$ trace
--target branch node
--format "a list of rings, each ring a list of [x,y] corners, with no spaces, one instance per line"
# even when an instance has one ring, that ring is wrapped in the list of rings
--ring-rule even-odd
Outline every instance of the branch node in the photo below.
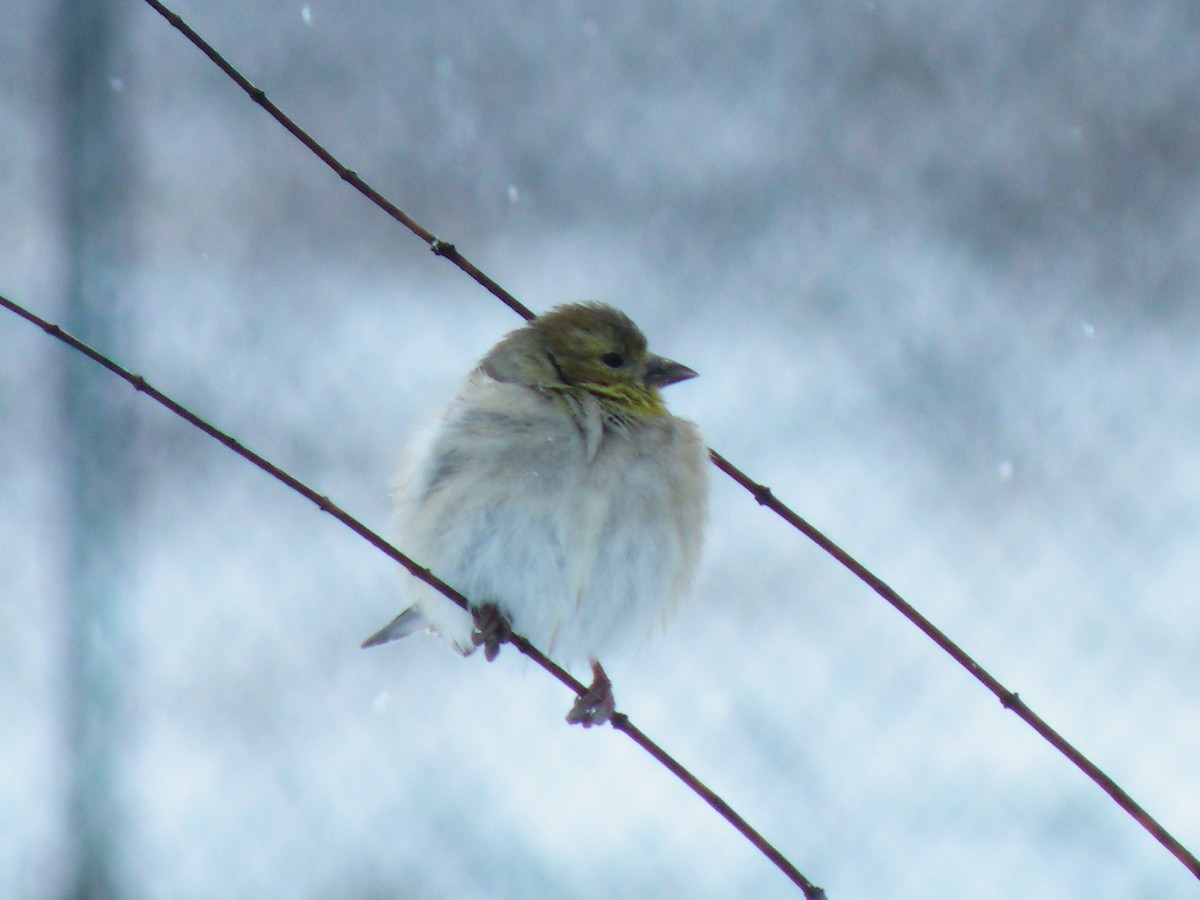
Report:
[[[435,238],[430,245],[430,250],[437,256],[445,257],[449,259],[458,259],[458,252],[456,246],[452,243],[440,240]]]

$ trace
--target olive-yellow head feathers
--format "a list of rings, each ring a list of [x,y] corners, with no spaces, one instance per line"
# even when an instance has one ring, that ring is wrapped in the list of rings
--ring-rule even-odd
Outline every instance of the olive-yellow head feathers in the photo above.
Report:
[[[667,413],[657,389],[696,376],[696,372],[680,363],[649,353],[645,336],[629,317],[613,307],[596,303],[562,305],[536,318],[503,339],[484,357],[480,368],[496,381],[521,384],[543,390],[570,393],[587,392],[612,411],[624,416],[661,415]]]

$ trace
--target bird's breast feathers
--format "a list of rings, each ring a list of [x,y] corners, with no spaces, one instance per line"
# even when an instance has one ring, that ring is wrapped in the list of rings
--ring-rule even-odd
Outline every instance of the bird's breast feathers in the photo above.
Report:
[[[612,422],[599,402],[588,398],[566,405],[549,392],[495,381],[478,372],[438,425],[414,448],[398,482],[396,495],[400,545],[477,604],[495,603],[512,616],[514,629],[543,649],[569,658],[595,656],[626,633],[645,634],[661,621],[688,586],[698,557],[707,496],[707,454],[693,424],[667,414],[630,422]],[[413,598],[434,627],[466,651],[470,646],[471,618],[415,581]]]

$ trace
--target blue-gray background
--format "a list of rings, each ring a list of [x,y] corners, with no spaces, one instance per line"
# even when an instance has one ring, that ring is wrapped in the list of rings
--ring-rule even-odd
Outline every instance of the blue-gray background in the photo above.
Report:
[[[537,310],[585,296],[619,304],[644,326],[654,347],[703,373],[668,397],[719,448],[879,573],[1099,763],[1193,850],[1200,848],[1200,407],[1200,10],[1192,0],[1015,2],[404,3],[187,0],[177,9],[300,122],[376,186]],[[616,733],[566,728],[567,692],[513,655],[463,661],[428,637],[365,653],[356,644],[397,611],[397,567],[301,500],[143,398],[129,402],[118,613],[94,625],[114,661],[120,720],[110,751],[114,876],[123,897],[425,897],[794,896],[792,887],[703,804]],[[875,595],[714,470],[714,511],[696,598],[642,655],[610,664],[621,706],[741,811],[834,898],[1195,897],[1196,880],[1097,789]],[[342,184],[143,3],[119,0],[108,90],[125,151],[109,164],[126,192],[114,269],[120,303],[111,347],[124,363],[383,531],[388,527],[386,484],[403,439],[517,317]],[[71,889],[71,677],[68,603],[66,441],[58,400],[67,351],[7,313],[0,320],[0,755],[0,896],[57,897]],[[44,0],[10,0],[0,41],[0,291],[56,319],[66,290],[59,68],[61,29]]]

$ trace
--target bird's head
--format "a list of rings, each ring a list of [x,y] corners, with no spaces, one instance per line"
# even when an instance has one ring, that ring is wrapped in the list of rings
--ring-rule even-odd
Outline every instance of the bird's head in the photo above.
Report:
[[[623,417],[654,416],[666,414],[658,389],[696,376],[696,372],[684,365],[649,353],[644,334],[626,315],[613,307],[597,303],[560,305],[506,336],[480,363],[484,372],[498,381],[523,384],[549,391],[592,395],[606,407]]]

